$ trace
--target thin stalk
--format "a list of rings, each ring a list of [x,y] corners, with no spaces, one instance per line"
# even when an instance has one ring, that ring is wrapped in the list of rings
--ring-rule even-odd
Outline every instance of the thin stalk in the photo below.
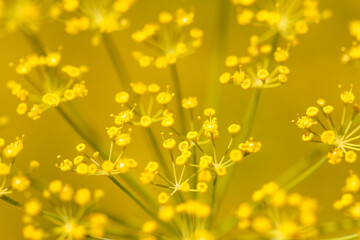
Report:
[[[216,200],[216,196],[217,182],[217,175],[215,175],[213,182],[212,194],[211,199],[210,205],[211,209],[214,209],[215,204]],[[211,219],[212,216],[210,216],[209,220],[210,219]],[[213,211],[212,213],[211,215],[213,215]]]
[[[120,55],[117,47],[111,35],[109,34],[103,34],[103,38],[105,46],[106,49],[110,57],[117,75],[123,87],[129,92],[131,92],[130,89],[130,78],[125,66],[125,65]]]
[[[243,123],[242,129],[240,133],[239,141],[245,141],[249,136],[250,135],[253,124],[256,114],[261,98],[263,91],[263,89],[261,88],[256,90],[253,97],[251,101],[250,107],[247,112],[244,120]]]
[[[325,156],[320,159],[320,160],[316,162],[310,167],[302,173],[300,174],[291,181],[284,186],[283,189],[287,191],[289,191],[295,187],[304,180],[310,176],[318,169],[327,161],[327,157]]]
[[[207,107],[212,107],[217,110],[220,108],[220,101],[221,97],[222,89],[219,85],[218,77],[224,69],[224,62],[226,55],[228,34],[229,28],[229,17],[230,1],[224,0],[218,0],[217,14],[215,30],[216,32],[213,45],[215,47],[212,52],[212,55],[210,61],[209,73],[205,103]]]
[[[23,207],[23,204],[5,195],[2,195],[0,198],[2,200],[16,207],[21,208]]]
[[[152,218],[159,223],[162,224],[170,230],[174,232],[175,233],[177,233],[175,229],[170,225],[166,224],[158,219],[157,215],[153,212],[147,207],[137,198],[125,187],[111,175],[108,175],[108,178],[114,183],[121,189],[135,202]]]
[[[155,220],[159,220],[158,219],[155,213],[154,213],[147,207],[134,195],[113,176],[111,175],[106,176],[114,183],[125,193],[135,202],[150,216]]]
[[[176,101],[179,117],[180,125],[182,134],[186,135],[186,130],[185,115],[184,110],[181,103],[183,98],[182,94],[180,81],[177,69],[176,64],[172,64],[171,66],[170,64],[170,68],[172,79],[174,86]]]
[[[346,240],[359,239],[359,234],[354,234],[350,235],[341,237],[334,238],[330,238],[320,239],[323,240]]]
[[[32,34],[28,33],[25,31],[20,31],[24,34],[23,35],[29,43],[31,47],[32,47],[34,51],[41,55],[46,55],[45,50],[41,41],[36,34]]]

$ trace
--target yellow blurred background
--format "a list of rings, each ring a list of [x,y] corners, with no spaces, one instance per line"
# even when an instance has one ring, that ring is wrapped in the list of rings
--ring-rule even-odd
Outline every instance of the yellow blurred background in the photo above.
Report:
[[[320,97],[335,105],[339,104],[339,83],[347,87],[354,82],[354,92],[359,94],[359,74],[355,69],[340,64],[340,48],[351,44],[352,39],[348,33],[348,24],[350,20],[360,18],[360,2],[352,0],[320,0],[320,8],[333,10],[333,18],[311,26],[308,34],[300,38],[300,44],[291,50],[289,66],[291,71],[288,83],[282,87],[267,90],[263,96],[253,129],[252,135],[263,143],[262,151],[239,164],[222,208],[222,216],[226,215],[240,202],[249,199],[252,192],[266,182],[273,179],[297,161],[301,157],[312,152],[316,145],[301,142],[301,132],[290,121],[296,118],[296,113],[302,113]],[[8,126],[0,131],[0,136],[10,141],[16,137],[25,134],[24,149],[16,163],[17,169],[26,169],[29,161],[35,159],[40,161],[42,167],[36,172],[36,176],[49,180],[58,178],[77,186],[87,186],[91,188],[103,188],[108,194],[101,203],[101,207],[115,214],[126,216],[130,212],[134,218],[141,217],[145,220],[146,216],[122,193],[104,177],[80,177],[73,174],[60,172],[55,166],[57,155],[74,156],[76,145],[83,141],[69,126],[56,111],[47,111],[40,120],[35,121],[17,115],[15,111],[18,101],[10,93],[6,86],[8,80],[23,80],[9,66],[9,62],[14,62],[32,52],[24,38],[19,32],[0,37],[0,115],[7,115],[10,121]],[[216,34],[216,22],[219,2],[229,0],[138,0],[128,15],[132,26],[127,30],[113,35],[133,81],[142,81],[146,83],[157,83],[163,86],[170,84],[170,73],[168,69],[140,68],[137,63],[131,56],[131,52],[140,47],[129,38],[132,32],[142,27],[145,23],[155,21],[160,11],[164,10],[173,11],[179,7],[195,9],[195,26],[203,29],[205,33],[203,46],[192,55],[179,61],[179,70],[184,96],[198,96],[200,104],[198,108],[199,113],[204,106],[205,88],[210,78],[209,75]],[[111,124],[110,114],[119,112],[120,108],[114,101],[114,94],[122,89],[103,45],[96,47],[91,45],[92,32],[71,36],[65,34],[62,23],[48,23],[41,30],[40,37],[49,49],[54,50],[63,45],[63,64],[87,65],[91,71],[84,76],[90,93],[87,97],[70,103],[96,131],[98,141],[109,144],[104,129]],[[320,221],[329,221],[338,219],[342,216],[332,209],[332,204],[340,195],[342,186],[350,168],[357,169],[360,164],[350,165],[342,164],[335,166],[327,164],[295,189],[301,193],[318,198],[320,205]],[[241,123],[254,90],[218,85],[223,91],[221,102],[222,110],[218,114],[219,122],[223,129],[231,123]],[[245,53],[249,37],[253,32],[253,27],[244,27],[237,25],[235,16],[236,10],[232,5],[229,12],[229,33],[225,51],[227,55],[241,55]],[[0,201],[0,239],[22,239],[21,231],[22,225],[20,211]],[[141,170],[146,162],[152,160],[153,154],[139,131],[135,133],[134,140],[130,146],[127,155],[135,158],[140,165],[137,171]],[[219,60],[220,64],[224,66],[224,60]]]

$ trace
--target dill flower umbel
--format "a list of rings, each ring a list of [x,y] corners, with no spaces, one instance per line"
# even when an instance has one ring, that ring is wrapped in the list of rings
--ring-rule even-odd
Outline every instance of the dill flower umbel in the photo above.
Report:
[[[317,142],[325,144],[332,148],[330,152],[329,151],[327,157],[330,164],[338,164],[344,160],[349,163],[354,163],[358,157],[356,152],[360,151],[360,145],[355,142],[360,138],[360,135],[356,135],[360,128],[358,124],[358,119],[360,108],[358,104],[354,103],[355,97],[351,86],[350,90],[341,91],[340,99],[343,104],[343,109],[340,126],[336,126],[332,116],[333,111],[335,110],[334,106],[326,104],[325,100],[321,98],[317,100],[317,106],[311,106],[307,108],[305,116],[298,117],[298,120],[293,122],[300,128],[306,131],[302,136],[302,140],[306,142]],[[351,109],[351,113],[347,112]]]
[[[114,122],[116,126],[121,127],[128,125],[138,126],[146,128],[150,127],[152,124],[159,123],[164,127],[171,127],[174,123],[173,113],[167,108],[172,99],[174,94],[169,91],[169,86],[163,91],[160,86],[154,83],[147,85],[142,82],[134,82],[130,84],[132,92],[130,93],[123,91],[116,94],[115,101],[121,105],[122,111],[116,114],[113,114]],[[134,95],[133,100],[129,97]]]
[[[163,69],[170,65],[176,63],[177,59],[192,54],[196,48],[200,47],[202,43],[203,31],[198,28],[190,28],[190,26],[193,22],[194,16],[193,10],[188,12],[180,8],[173,14],[166,12],[160,12],[158,19],[158,23],[149,23],[144,26],[143,29],[134,32],[131,36],[134,41],[145,45],[157,55],[154,56],[148,55],[138,51],[133,52],[133,56],[138,62],[141,67],[147,67],[153,64],[156,68]]]
[[[54,0],[44,0],[40,1],[36,0],[14,0],[10,1],[4,0],[0,0],[0,35],[5,33],[14,31],[19,30],[30,36],[36,34],[40,29],[43,23],[56,16],[51,16],[51,11],[53,4]]]
[[[237,20],[238,24],[243,25],[253,24],[255,26],[266,27],[267,31],[260,36],[260,43],[270,38],[278,33],[287,41],[293,44],[297,44],[298,41],[297,36],[302,35],[307,33],[309,29],[309,25],[320,22],[321,19],[325,19],[330,17],[331,13],[329,10],[321,12],[318,7],[318,0],[294,0],[272,1],[270,2],[262,0],[255,1],[245,0],[232,0],[232,4],[237,5]]]
[[[112,175],[123,174],[136,167],[137,163],[134,159],[123,156],[126,147],[130,142],[131,138],[130,136],[130,132],[125,132],[120,128],[116,127],[112,127],[107,130],[108,135],[111,140],[111,144],[110,151],[108,157],[110,159],[103,159],[98,152],[88,155],[86,150],[86,146],[83,142],[75,147],[79,154],[72,159],[74,160],[66,159],[62,159],[59,164],[55,165],[62,171],[73,171],[80,175]],[[115,151],[114,146],[118,146],[120,150],[115,157]],[[58,159],[62,158],[58,155]]]
[[[314,239],[317,235],[316,222],[317,224],[317,218],[316,214],[317,210],[317,200],[303,196],[297,193],[288,193],[280,188],[275,182],[270,182],[263,185],[262,188],[254,192],[252,196],[252,200],[257,203],[256,207],[248,203],[242,203],[236,211],[236,215],[239,220],[238,224],[238,228],[243,231],[252,231],[266,238],[275,239]]]
[[[102,190],[96,190],[92,192],[87,188],[74,189],[71,185],[63,183],[59,180],[53,180],[43,192],[43,197],[47,203],[43,203],[38,199],[34,197],[30,197],[24,204],[24,221],[25,225],[23,229],[23,235],[25,239],[33,240],[44,239],[73,239],[100,238],[105,235],[105,228],[109,221],[107,216],[100,212],[94,211],[94,207],[98,201],[102,198],[104,194]],[[49,210],[46,209],[49,204]],[[46,221],[40,221],[40,218]]]
[[[61,67],[59,65],[61,59],[61,55],[59,51],[49,52],[45,56],[35,54],[22,58],[14,67],[17,74],[22,76],[33,89],[36,93],[31,93],[27,90],[19,83],[12,80],[7,83],[7,87],[10,89],[11,93],[21,101],[16,110],[19,115],[25,115],[34,120],[40,119],[42,113],[48,110],[48,109],[58,107],[61,103],[71,101],[77,98],[83,98],[89,93],[81,76],[89,70],[86,66],[81,66],[77,67],[72,65],[65,65]]]
[[[23,149],[23,138],[18,138],[13,142],[6,145],[4,138],[0,138],[0,196],[10,194],[14,192],[21,192],[27,190],[30,185],[30,181],[29,176],[33,170],[39,167],[39,163],[36,161],[31,161],[29,165],[29,172],[25,174],[21,172],[14,169],[14,164],[17,157]]]
[[[166,170],[167,166],[161,166],[166,169],[162,169],[158,162],[149,162],[146,166],[140,177],[140,181],[145,184],[151,184],[163,188],[168,189],[170,193],[164,192],[160,193],[158,197],[158,201],[161,205],[167,203],[170,197],[179,192],[180,195],[187,192],[196,192],[203,193],[207,192],[209,183],[217,176],[221,177],[227,174],[227,168],[240,161],[249,154],[258,152],[261,148],[261,142],[255,141],[251,138],[244,143],[240,143],[237,147],[233,147],[234,140],[241,129],[240,125],[232,124],[228,127],[228,131],[231,136],[228,146],[223,154],[219,154],[220,150],[216,148],[216,140],[219,136],[218,124],[214,109],[209,108],[204,110],[205,117],[199,130],[192,130],[187,133],[184,139],[178,144],[173,136],[178,132],[171,132],[168,138],[163,137],[163,148],[168,151],[170,155],[171,169],[170,174],[165,174],[161,172]],[[198,158],[197,150],[202,154]]]
[[[158,216],[161,221],[166,222],[174,221],[182,230],[178,239],[187,239],[200,240],[204,239],[209,240],[214,240],[215,238],[206,228],[207,222],[211,212],[210,206],[206,204],[199,200],[187,200],[181,203],[173,205],[168,205],[161,206],[158,212]],[[142,229],[140,233],[140,240],[159,239],[155,237],[161,235],[167,235],[162,229],[157,226],[156,222],[152,221],[147,221],[142,225]]]
[[[358,198],[358,194],[360,189],[360,179],[358,175],[352,171],[350,171],[350,175],[346,178],[345,185],[342,189],[343,193],[340,199],[334,202],[333,207],[337,210],[341,211],[347,216],[352,218],[356,220],[360,220],[360,202]]]
[[[355,39],[352,43],[352,46],[348,48],[344,47],[340,50],[342,50],[341,61],[342,63],[349,64],[358,68],[359,67],[360,53],[360,48],[359,44],[360,38],[360,20],[354,20],[349,23],[349,31],[351,36],[355,37]]]
[[[134,5],[135,0],[105,0],[101,1],[93,0],[64,0],[59,4],[59,8],[62,13],[61,19],[62,17],[65,22],[65,31],[69,34],[73,35],[85,31],[94,31],[95,35],[92,41],[93,45],[97,45],[103,34],[107,34],[122,30],[128,27],[129,22],[123,15]]]
[[[231,84],[237,86],[239,86],[244,89],[255,88],[271,88],[280,86],[288,81],[288,76],[290,73],[290,69],[284,65],[289,56],[289,48],[284,49],[278,46],[275,50],[270,44],[259,44],[259,37],[255,35],[251,37],[250,45],[248,49],[248,56],[241,57],[233,56],[228,56],[225,61],[226,67],[231,68],[232,72],[226,72],[221,75],[219,79],[220,83],[225,84]]]

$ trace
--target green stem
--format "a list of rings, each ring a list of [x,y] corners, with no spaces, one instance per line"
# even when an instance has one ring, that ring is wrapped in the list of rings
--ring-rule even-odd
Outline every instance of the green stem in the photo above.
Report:
[[[23,204],[5,195],[2,195],[0,198],[2,200],[16,207],[21,208],[23,207]]]
[[[21,31],[25,37],[28,42],[29,42],[31,47],[32,47],[34,51],[41,55],[46,55],[45,50],[41,41],[37,36],[36,34],[31,34],[24,31]]]
[[[106,176],[114,183],[125,193],[135,202],[148,214],[153,218],[153,219],[158,220],[158,219],[155,213],[154,213],[147,207],[124,186],[117,180],[111,175]]]
[[[186,126],[184,108],[183,110],[182,105],[181,103],[183,98],[181,88],[180,81],[177,69],[176,64],[171,64],[170,67],[171,74],[174,86],[176,101],[179,117],[180,125],[182,133],[183,134],[185,135],[186,133]]]
[[[216,173],[213,181],[212,193],[210,205],[211,209],[213,210],[214,208],[216,200],[216,194],[217,182],[218,178],[217,180],[217,176]],[[212,210],[211,215],[209,219],[213,219],[212,218],[214,214],[214,213]]]
[[[359,234],[353,234],[351,235],[345,236],[336,238],[332,238],[320,239],[323,240],[346,240],[359,239]]]
[[[217,33],[213,43],[214,48],[210,61],[210,69],[209,73],[207,86],[206,97],[205,101],[206,107],[212,107],[217,110],[220,108],[220,101],[221,97],[222,89],[219,83],[218,79],[220,75],[224,70],[224,63],[226,55],[228,34],[229,28],[229,17],[230,1],[224,0],[218,0],[218,9],[215,28]]]
[[[106,156],[106,153],[101,149],[99,147],[93,140],[90,136],[89,138],[89,134],[86,133],[84,129],[77,124],[75,122],[62,108],[60,106],[56,108],[65,121],[71,126],[73,130],[75,130],[78,135],[82,138],[94,149],[98,150],[101,156],[104,157]]]
[[[313,163],[315,159],[318,159],[322,157],[329,149],[328,147],[323,147],[315,149],[312,153],[311,153],[298,160],[297,162],[283,172],[280,176],[276,178],[275,182],[277,182],[278,183],[281,188],[297,176],[302,172],[309,168]]]
[[[261,87],[260,89],[256,89],[249,108],[244,119],[242,129],[240,133],[239,141],[241,142],[244,141],[249,138],[253,124],[260,101],[263,91],[263,90]]]
[[[287,191],[289,191],[295,187],[304,180],[310,176],[318,169],[327,161],[327,157],[325,156],[320,159],[320,160],[316,162],[310,167],[302,173],[300,174],[291,181],[288,183],[283,187],[282,188]]]
[[[117,75],[123,87],[124,87],[126,91],[131,92],[130,85],[130,78],[125,66],[125,65],[121,57],[114,41],[111,35],[109,34],[103,34],[103,38],[106,49],[110,57]]]

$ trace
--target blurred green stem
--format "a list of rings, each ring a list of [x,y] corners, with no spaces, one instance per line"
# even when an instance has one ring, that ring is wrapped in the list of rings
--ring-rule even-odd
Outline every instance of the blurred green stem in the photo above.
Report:
[[[130,85],[130,78],[125,66],[125,65],[121,57],[114,41],[111,35],[109,34],[103,34],[103,38],[106,49],[110,57],[117,75],[122,85],[126,91],[131,92]]]
[[[176,64],[171,64],[170,67],[171,74],[174,86],[176,101],[179,117],[180,125],[181,129],[181,133],[185,135],[186,134],[186,130],[185,115],[184,110],[181,103],[183,98],[182,94],[180,81],[178,73]]]
[[[215,30],[217,34],[215,36],[213,44],[214,47],[210,61],[209,74],[207,83],[207,87],[205,103],[205,107],[212,107],[218,111],[220,107],[220,101],[221,97],[222,89],[218,80],[219,77],[224,68],[224,62],[226,55],[228,34],[229,28],[229,17],[230,1],[226,0],[218,0],[217,14]]]
[[[23,207],[23,204],[5,195],[2,195],[0,198],[2,200],[16,207],[21,208]]]
[[[32,33],[29,33],[25,31],[20,31],[24,34],[23,35],[29,43],[31,47],[32,47],[34,51],[41,55],[46,55],[44,47],[37,35]]]
[[[359,234],[351,234],[353,235],[344,236],[344,237],[332,238],[320,239],[323,240],[346,240],[359,239]]]
[[[289,191],[291,190],[314,173],[317,170],[326,162],[327,162],[327,157],[325,156],[324,155],[321,159],[316,162],[311,166],[303,172],[289,182],[284,186],[282,188],[287,191]]]

